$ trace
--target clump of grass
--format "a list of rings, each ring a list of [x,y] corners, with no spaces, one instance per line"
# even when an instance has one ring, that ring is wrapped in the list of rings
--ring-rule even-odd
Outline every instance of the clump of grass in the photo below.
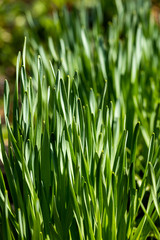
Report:
[[[30,42],[31,52],[25,40],[22,56],[19,52],[17,59],[16,78],[13,108],[13,124],[9,123],[10,95],[8,82],[5,80],[4,95],[4,104],[5,120],[8,132],[8,153],[5,149],[1,124],[0,128],[0,134],[2,158],[8,183],[8,188],[0,171],[0,233],[3,239],[129,239],[146,239],[150,237],[154,239],[160,239],[159,226],[160,207],[159,202],[160,195],[159,160],[159,102],[157,85],[158,81],[158,63],[159,46],[155,39],[155,34],[159,39],[160,35],[158,28],[149,16],[148,1],[142,10],[139,2],[133,1],[122,6],[121,1],[116,1],[118,11],[107,29],[107,38],[103,23],[104,14],[99,3],[93,10],[93,15],[97,18],[93,22],[92,27],[88,24],[87,11],[83,9],[77,19],[74,12],[71,17],[65,8],[61,17],[56,15],[58,27],[62,30],[58,42],[53,42],[50,36],[48,40],[49,53],[32,38]],[[150,92],[146,87],[147,83],[151,83]],[[137,11],[133,12],[129,9],[131,5]],[[153,53],[156,59],[150,60]],[[40,55],[35,57],[37,51]],[[28,76],[30,71],[32,77]]]

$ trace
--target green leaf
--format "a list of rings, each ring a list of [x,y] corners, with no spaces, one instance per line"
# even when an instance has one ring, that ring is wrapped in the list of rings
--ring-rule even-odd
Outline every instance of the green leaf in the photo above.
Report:
[[[140,199],[139,199],[141,207],[146,216],[149,223],[154,232],[157,239],[160,239],[160,234],[156,226],[147,212],[143,204]]]
[[[12,234],[9,222],[8,211],[8,193],[6,190],[5,194],[5,198],[4,213],[4,217],[3,222],[4,220],[3,227],[3,235],[4,233],[3,238],[5,240],[12,240]]]
[[[95,115],[97,111],[97,104],[96,99],[94,94],[93,89],[90,89],[90,99],[89,100],[91,112],[95,117]]]
[[[136,125],[133,136],[131,150],[131,161],[130,176],[131,177],[130,182],[130,186],[131,192],[133,189],[134,191],[136,187],[135,184],[135,167],[136,153],[137,143],[139,130],[140,124],[140,123],[139,121]]]
[[[38,76],[38,97],[37,112],[37,116],[36,133],[36,143],[39,151],[41,145],[41,141],[42,127],[42,64],[40,56],[38,58],[39,71]]]
[[[23,48],[22,59],[22,63],[25,69],[26,65],[26,44],[27,40],[25,36]]]
[[[8,81],[6,80],[5,79],[4,86],[4,111],[5,117],[7,117],[8,119],[9,115],[9,96],[10,98],[9,94],[10,90],[9,89]]]
[[[18,219],[20,231],[20,236],[22,240],[24,239],[23,225],[23,221],[22,214],[20,209],[18,209]]]
[[[149,167],[151,178],[152,185],[151,186],[151,193],[156,209],[159,216],[160,216],[160,213],[158,201],[157,191],[156,180],[154,169],[150,161],[149,163]]]

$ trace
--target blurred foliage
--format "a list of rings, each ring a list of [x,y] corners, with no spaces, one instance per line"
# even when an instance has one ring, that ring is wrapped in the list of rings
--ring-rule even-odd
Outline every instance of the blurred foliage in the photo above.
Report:
[[[61,8],[65,6],[71,11],[73,7],[78,9],[84,6],[84,5],[90,8],[95,4],[96,0],[76,0],[78,1],[70,0],[45,0],[47,1],[37,0],[32,1],[30,0],[21,1],[9,0],[0,0],[0,83],[1,81],[0,90],[0,95],[2,95],[3,89],[3,82],[6,77],[10,81],[14,79],[15,75],[15,71],[16,59],[18,51],[22,48],[25,35],[28,35],[28,32],[32,32],[32,36],[34,34],[35,39],[39,39],[42,43],[47,38],[49,33],[56,34],[55,29],[58,31],[58,26],[56,26],[56,17],[53,18],[53,13],[58,9],[61,15]],[[108,0],[110,1],[101,0],[103,6],[106,10],[105,25],[110,20],[115,10],[115,6],[114,1]]]
[[[85,5],[89,9],[93,7],[97,1],[101,1],[103,9],[105,13],[104,28],[112,18],[115,13],[116,9],[115,5],[116,1],[108,0],[44,0],[46,1],[38,0],[26,0],[22,1],[10,0],[0,0],[0,96],[2,96],[3,90],[3,82],[6,77],[11,83],[15,78],[15,71],[16,59],[18,51],[22,48],[24,40],[24,36],[34,35],[34,39],[40,41],[41,43],[45,42],[49,34],[56,38],[56,35],[59,35],[59,30],[58,25],[56,21],[56,16],[57,10],[60,15],[61,14],[61,10],[65,5],[71,12],[72,8],[77,8],[77,11]],[[153,0],[154,5],[159,1]],[[140,2],[144,0],[139,0]]]

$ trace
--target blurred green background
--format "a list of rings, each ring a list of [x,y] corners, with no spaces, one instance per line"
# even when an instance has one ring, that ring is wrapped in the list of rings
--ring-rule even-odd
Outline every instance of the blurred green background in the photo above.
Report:
[[[56,38],[55,33],[54,23],[53,16],[55,12],[59,14],[61,13],[61,9],[65,5],[70,11],[73,8],[80,8],[84,6],[89,8],[93,7],[96,1],[101,1],[102,3],[103,9],[106,13],[105,25],[112,19],[112,17],[115,12],[115,0],[45,0],[26,0],[22,1],[10,0],[0,0],[0,102],[0,106],[2,106],[3,87],[4,79],[9,80],[10,84],[14,85],[15,73],[15,68],[17,55],[19,50],[22,50],[25,35],[34,37],[34,39],[41,42],[41,43],[45,42],[48,37],[48,34]],[[157,6],[155,9],[156,14],[157,14],[158,4],[159,1],[153,0],[154,6]],[[0,116],[1,112],[4,110],[0,110]],[[13,88],[11,85],[11,90]]]
[[[48,38],[48,33],[52,34],[52,32],[54,36],[53,17],[53,13],[58,11],[60,14],[61,9],[64,5],[71,10],[74,6],[78,8],[85,6],[89,8],[95,4],[96,0],[44,0],[46,1],[38,0],[26,0],[22,1],[10,0],[0,0],[0,94],[2,97],[3,89],[3,82],[5,78],[11,82],[15,76],[15,71],[16,59],[18,51],[22,50],[24,38],[25,35],[28,35],[29,31],[38,40],[42,42]],[[114,1],[108,0],[101,0],[103,4],[107,4],[107,8],[106,21],[110,20],[115,10],[114,7]],[[32,19],[35,22],[32,25]]]

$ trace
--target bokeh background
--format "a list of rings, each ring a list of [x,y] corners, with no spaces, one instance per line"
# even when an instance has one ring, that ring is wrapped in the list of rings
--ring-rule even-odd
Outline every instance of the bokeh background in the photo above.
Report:
[[[58,31],[58,28],[54,28],[56,24],[53,19],[53,16],[55,12],[61,13],[61,10],[64,6],[71,10],[74,8],[79,8],[84,7],[92,8],[97,1],[101,1],[104,6],[106,10],[106,22],[110,21],[115,12],[115,4],[113,0],[44,0],[26,0],[22,1],[14,0],[0,0],[0,115],[3,115],[3,89],[4,79],[6,79],[10,82],[11,90],[14,88],[15,71],[16,61],[17,55],[19,50],[22,50],[24,40],[24,36],[33,36],[37,40],[45,43],[49,33],[54,38],[56,38],[56,34],[55,29]],[[160,1],[153,0],[151,5],[153,14],[158,22],[159,20],[160,5]]]
[[[53,26],[55,24],[53,21],[53,15],[56,10],[60,12],[64,5],[71,10],[74,7],[83,7],[84,5],[90,8],[95,4],[96,0],[40,0],[26,0],[22,1],[12,0],[0,0],[0,81],[1,79],[0,93],[2,96],[3,86],[3,82],[6,77],[10,81],[14,79],[15,73],[16,58],[19,50],[22,50],[24,38],[25,35],[32,34],[36,39],[38,38],[41,42],[45,42],[49,32],[53,37],[55,34],[55,30]],[[114,1],[107,0],[107,7],[106,22],[110,19],[115,10]],[[32,24],[32,19],[34,21]]]

